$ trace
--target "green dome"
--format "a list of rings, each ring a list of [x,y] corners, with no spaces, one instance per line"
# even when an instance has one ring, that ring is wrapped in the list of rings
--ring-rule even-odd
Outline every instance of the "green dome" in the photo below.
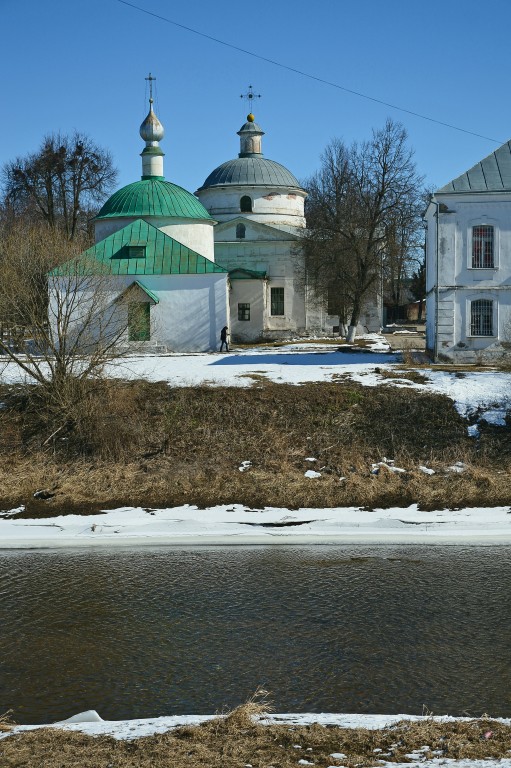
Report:
[[[103,206],[96,218],[99,219],[125,217],[169,217],[199,219],[211,219],[208,212],[195,196],[181,187],[162,179],[151,178],[153,179],[143,179],[123,187],[112,195]]]

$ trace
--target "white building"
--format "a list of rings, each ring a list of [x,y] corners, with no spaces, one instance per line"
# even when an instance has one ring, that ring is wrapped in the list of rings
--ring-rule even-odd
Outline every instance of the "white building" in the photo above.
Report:
[[[215,222],[197,199],[190,193],[165,179],[163,173],[163,153],[159,144],[164,135],[164,129],[153,110],[151,97],[149,113],[139,129],[145,144],[142,154],[142,179],[115,192],[103,206],[95,220],[95,245],[83,254],[87,267],[101,275],[103,285],[108,277],[110,307],[116,306],[116,317],[124,310],[127,330],[124,342],[132,348],[144,350],[205,351],[217,349],[221,328],[228,323],[228,271],[215,263],[213,229]],[[66,280],[66,267],[59,272]]]
[[[437,191],[432,197],[426,213],[427,231],[426,263],[427,269],[427,348],[431,350],[436,358],[464,362],[474,362],[500,358],[511,345],[511,142],[507,142],[472,168]]]

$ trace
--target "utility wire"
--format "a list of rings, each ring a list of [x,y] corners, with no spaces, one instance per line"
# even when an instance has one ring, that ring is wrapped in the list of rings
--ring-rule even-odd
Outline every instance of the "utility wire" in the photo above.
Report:
[[[503,142],[454,125],[390,103],[324,79],[278,61],[274,60],[207,34],[141,7],[126,0],[116,0],[117,2],[194,34],[252,57],[328,86],[391,108],[396,110],[433,123],[467,134],[498,144],[503,144]]]

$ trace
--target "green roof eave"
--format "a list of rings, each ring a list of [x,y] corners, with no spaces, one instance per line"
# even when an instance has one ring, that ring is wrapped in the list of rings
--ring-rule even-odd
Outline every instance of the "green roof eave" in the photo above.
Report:
[[[251,270],[243,268],[235,268],[229,272],[230,279],[265,279],[267,275],[266,271]]]

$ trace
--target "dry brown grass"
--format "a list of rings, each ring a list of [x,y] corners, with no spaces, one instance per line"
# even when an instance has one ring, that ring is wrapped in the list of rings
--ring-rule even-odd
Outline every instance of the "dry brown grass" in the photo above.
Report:
[[[391,762],[412,762],[408,755],[417,750],[427,757],[440,757],[452,759],[477,759],[509,757],[511,746],[511,727],[487,718],[463,722],[439,723],[429,719],[418,722],[404,721],[383,730],[351,729],[319,726],[262,725],[257,721],[261,713],[248,704],[243,706],[225,718],[210,721],[200,726],[181,728],[163,734],[127,742],[107,737],[92,738],[79,733],[50,729],[42,729],[8,737],[0,742],[0,765],[4,768],[38,767],[51,768],[150,768],[237,768],[248,765],[258,768],[295,768],[301,758],[321,768],[340,763],[350,768],[379,765],[379,759]],[[331,758],[332,752],[347,755],[342,760]]]
[[[191,503],[201,506],[237,502],[252,506],[315,507],[354,505],[370,506],[407,505],[417,501],[422,507],[508,504],[510,496],[511,436],[508,428],[483,427],[479,441],[468,438],[465,424],[448,398],[403,387],[366,388],[347,381],[296,386],[259,381],[251,388],[194,387],[173,389],[162,383],[108,381],[97,386],[77,409],[76,419],[48,440],[59,425],[27,405],[22,392],[4,392],[0,397],[9,407],[0,410],[0,509],[26,504],[27,514],[49,516],[61,511],[91,511],[100,507],[121,505],[168,506]],[[382,468],[378,475],[371,474],[371,464],[390,457],[407,472],[398,476]],[[314,457],[323,477],[312,481],[304,477],[308,457]],[[55,495],[50,501],[34,501],[33,492],[42,488]],[[463,475],[448,474],[447,467],[462,460],[467,468]],[[426,464],[437,472],[426,477],[417,467]],[[242,473],[238,467],[244,461],[251,460],[251,469]]]

